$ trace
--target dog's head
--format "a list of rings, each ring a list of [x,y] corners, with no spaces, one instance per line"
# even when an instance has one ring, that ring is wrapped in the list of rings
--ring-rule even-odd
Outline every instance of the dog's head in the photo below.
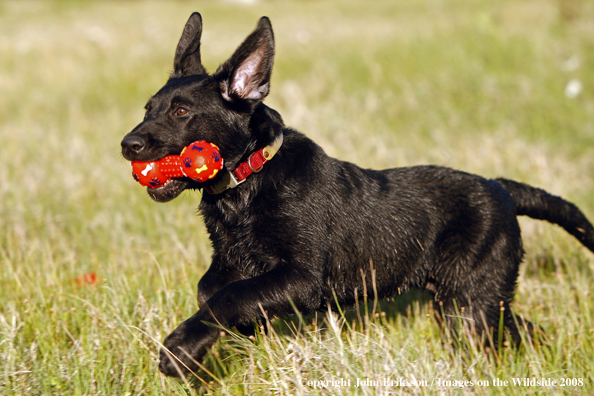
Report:
[[[268,95],[274,56],[274,39],[271,25],[267,17],[261,18],[256,28],[238,48],[232,56],[211,75],[207,74],[201,62],[200,49],[200,40],[202,29],[202,20],[200,14],[194,12],[188,20],[176,50],[174,60],[174,70],[167,83],[147,102],[145,119],[123,138],[121,145],[124,158],[131,161],[156,161],[168,155],[178,155],[184,147],[200,139],[217,145],[224,160],[226,170],[231,171],[255,149],[272,142],[282,127],[282,121],[277,113],[260,103]],[[165,202],[177,197],[183,190],[207,187],[187,178],[178,178],[157,189],[148,188],[149,195],[156,201]]]

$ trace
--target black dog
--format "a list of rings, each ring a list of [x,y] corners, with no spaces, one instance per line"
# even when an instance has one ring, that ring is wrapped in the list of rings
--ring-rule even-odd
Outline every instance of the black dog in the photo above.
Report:
[[[173,377],[194,369],[219,336],[220,330],[204,322],[245,330],[257,320],[294,314],[294,307],[306,313],[339,303],[352,305],[364,289],[373,290],[370,262],[374,267],[377,296],[386,297],[411,288],[428,288],[447,317],[461,311],[479,333],[492,330],[497,338],[501,302],[504,309],[504,323],[516,343],[521,337],[510,309],[523,252],[520,230],[516,216],[525,215],[560,225],[594,252],[594,228],[574,205],[536,188],[505,179],[492,180],[442,167],[424,166],[377,171],[365,169],[328,157],[320,147],[303,135],[284,126],[279,114],[261,103],[268,94],[274,54],[273,32],[269,20],[264,18],[230,58],[212,75],[207,74],[200,60],[201,16],[195,12],[187,22],[175,54],[174,71],[165,86],[147,102],[145,119],[122,140],[122,154],[128,160],[156,160],[168,155],[179,154],[183,147],[199,139],[218,145],[226,166],[212,181],[200,185],[187,178],[174,179],[159,189],[147,189],[150,196],[158,202],[170,201],[186,189],[205,189],[200,207],[214,250],[211,266],[198,284],[199,311],[166,337],[160,359],[160,371]]]

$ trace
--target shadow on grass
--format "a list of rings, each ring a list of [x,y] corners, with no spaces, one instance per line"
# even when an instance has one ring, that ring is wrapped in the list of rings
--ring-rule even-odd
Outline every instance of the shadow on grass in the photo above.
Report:
[[[378,300],[376,304],[372,298],[365,304],[362,300],[354,306],[341,306],[342,314],[337,310],[333,311],[341,316],[353,328],[360,329],[365,325],[365,321],[373,317],[378,320],[380,316],[389,324],[395,324],[397,318],[401,317],[408,318],[422,311],[421,307],[432,306],[433,298],[429,292],[419,289],[414,289],[405,293],[389,298]],[[284,319],[275,321],[273,325],[276,332],[285,335],[293,335],[297,331],[302,331],[304,326],[308,329],[322,329],[328,327],[324,322],[327,312],[318,311],[307,315],[303,315],[301,320],[297,314]]]

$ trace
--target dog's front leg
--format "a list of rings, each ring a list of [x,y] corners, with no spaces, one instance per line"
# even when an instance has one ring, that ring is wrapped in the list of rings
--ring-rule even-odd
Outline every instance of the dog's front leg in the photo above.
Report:
[[[198,288],[197,299],[199,307],[203,305],[213,295],[224,286],[235,281],[237,281],[243,278],[242,274],[229,268],[228,266],[221,266],[217,257],[215,257],[211,266],[198,283]],[[245,325],[237,325],[237,330],[244,335],[254,335],[254,327],[253,323]]]
[[[220,330],[204,323],[208,322],[227,328],[251,324],[255,320],[263,319],[265,314],[270,318],[294,314],[293,303],[299,311],[308,312],[319,308],[322,304],[322,293],[319,274],[314,274],[303,268],[280,265],[268,273],[252,278],[233,282],[220,289],[202,306],[198,312],[178,326],[164,341],[164,347],[161,351],[159,369],[165,374],[171,376],[179,376],[181,371],[184,375],[189,370],[195,371],[198,367],[195,362],[199,362],[219,336]]]
[[[220,265],[219,258],[215,257],[210,267],[200,280],[198,284],[197,300],[199,305],[200,306],[204,305],[214,294],[226,285],[244,278],[241,273],[225,266]]]

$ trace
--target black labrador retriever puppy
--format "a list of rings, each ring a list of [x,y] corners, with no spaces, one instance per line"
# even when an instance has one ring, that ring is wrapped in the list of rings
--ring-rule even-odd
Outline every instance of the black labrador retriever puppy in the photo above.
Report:
[[[207,227],[214,251],[210,268],[198,283],[199,311],[184,322],[166,338],[160,359],[160,371],[173,377],[195,369],[221,332],[206,322],[246,331],[256,321],[267,317],[281,317],[293,314],[295,308],[305,313],[340,304],[353,304],[365,288],[373,291],[372,277],[379,297],[387,297],[412,288],[425,288],[433,292],[435,302],[447,317],[461,313],[479,333],[490,332],[497,340],[501,307],[504,311],[504,324],[516,343],[521,337],[509,305],[512,300],[523,252],[518,214],[559,224],[594,252],[594,229],[579,209],[565,200],[524,184],[504,179],[491,180],[443,167],[423,166],[372,171],[327,156],[317,144],[302,134],[285,126],[279,114],[262,103],[269,92],[274,53],[274,40],[270,21],[264,17],[231,57],[210,76],[205,70],[200,58],[201,15],[194,13],[188,20],[176,50],[173,73],[165,85],[147,102],[145,119],[121,142],[123,156],[129,160],[151,161],[179,153],[187,145],[199,139],[218,145],[226,167],[212,180],[201,184],[187,178],[177,178],[147,193],[159,203],[171,200],[187,189],[205,189],[199,208]]]

